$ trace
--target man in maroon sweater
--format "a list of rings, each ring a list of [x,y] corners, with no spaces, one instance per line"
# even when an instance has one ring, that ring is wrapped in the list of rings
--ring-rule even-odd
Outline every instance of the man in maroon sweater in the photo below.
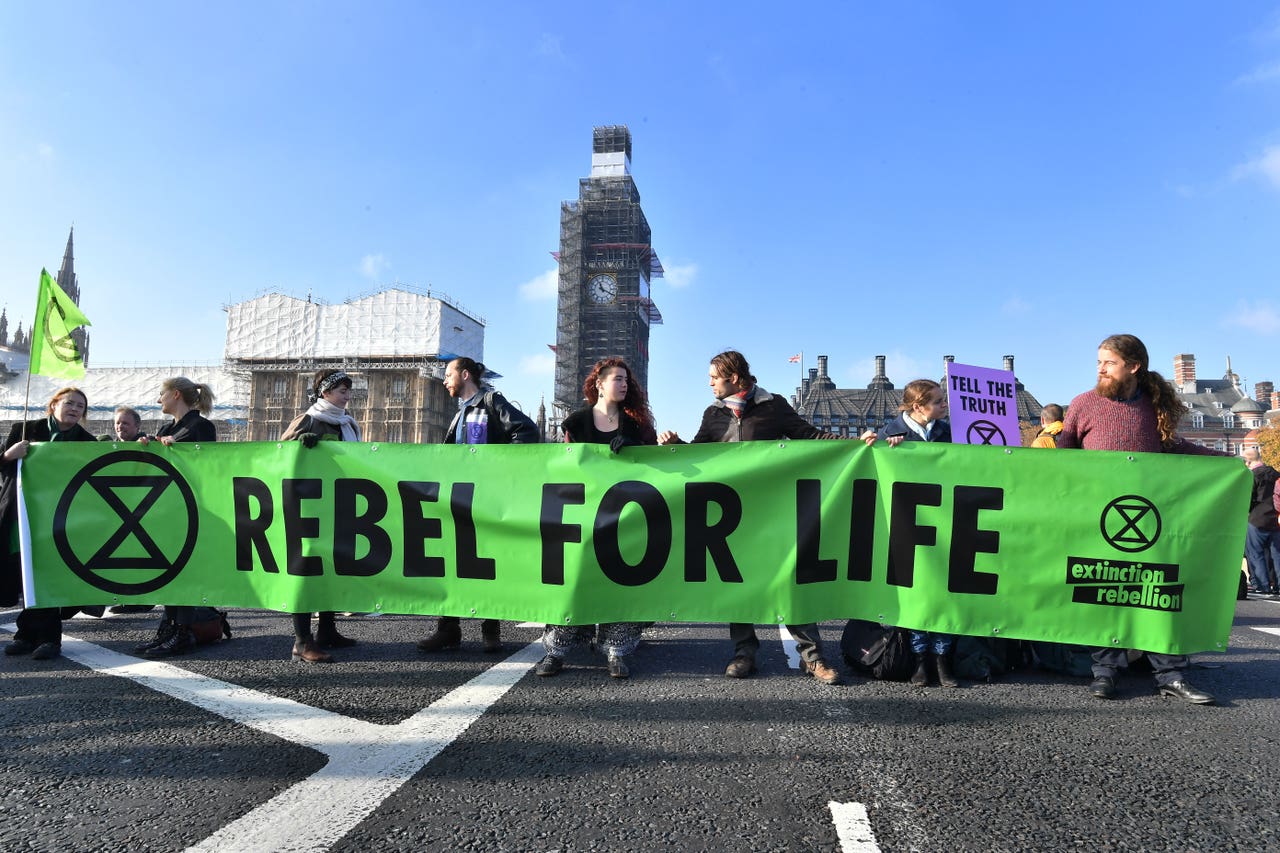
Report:
[[[1093,390],[1077,396],[1069,406],[1057,444],[1058,448],[1221,455],[1228,455],[1190,443],[1176,435],[1176,426],[1186,410],[1174,388],[1159,374],[1149,370],[1149,358],[1144,343],[1133,335],[1114,335],[1101,342],[1098,352],[1098,384]],[[1194,687],[1184,676],[1190,662],[1187,656],[1147,652],[1160,693],[1177,697],[1193,704],[1214,704],[1214,696]],[[1102,699],[1115,699],[1115,675],[1126,662],[1127,649],[1103,648],[1094,651],[1090,695]]]

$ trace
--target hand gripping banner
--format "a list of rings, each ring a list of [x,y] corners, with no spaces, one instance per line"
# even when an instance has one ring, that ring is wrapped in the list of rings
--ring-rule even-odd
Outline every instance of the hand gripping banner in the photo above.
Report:
[[[21,467],[22,543],[29,607],[140,602],[265,608],[286,612],[337,610],[453,615],[565,624],[623,621],[802,623],[854,617],[940,632],[1126,647],[1172,653],[1225,649],[1232,619],[1251,478],[1238,460],[1172,455],[906,443],[894,449],[849,442],[794,441],[628,448],[616,456],[598,445],[474,446],[322,442],[311,450],[293,442],[161,446],[50,444],[35,446]]]

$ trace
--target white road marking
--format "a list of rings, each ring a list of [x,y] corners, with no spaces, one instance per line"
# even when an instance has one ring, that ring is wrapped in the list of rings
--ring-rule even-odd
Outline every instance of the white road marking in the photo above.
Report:
[[[800,669],[801,663],[801,658],[797,650],[797,644],[785,625],[779,625],[778,629],[784,652],[787,657],[789,667],[793,669]]]
[[[444,696],[406,720],[394,726],[369,723],[190,672],[169,664],[120,654],[69,635],[63,635],[63,655],[101,673],[127,678],[240,724],[323,753],[329,760],[323,768],[226,826],[188,850],[281,853],[327,850],[449,745],[525,675],[542,654],[541,642],[530,644]]]
[[[880,853],[880,849],[875,839],[865,806],[860,803],[841,803],[833,801],[828,803],[842,853]]]
[[[1272,627],[1265,627],[1251,626],[1254,630],[1278,636],[1280,636],[1280,628]]]

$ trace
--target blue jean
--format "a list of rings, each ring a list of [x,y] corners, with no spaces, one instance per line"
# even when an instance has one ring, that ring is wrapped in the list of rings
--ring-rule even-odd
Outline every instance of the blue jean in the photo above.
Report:
[[[1246,545],[1246,556],[1251,580],[1255,589],[1264,593],[1277,588],[1280,572],[1280,530],[1263,530],[1251,524],[1247,526]],[[1268,571],[1268,554],[1270,558],[1271,567]]]
[[[954,641],[954,637],[948,634],[917,631],[912,630],[910,634],[910,642],[913,653],[920,655],[931,649],[935,656],[942,656],[949,652]]]

